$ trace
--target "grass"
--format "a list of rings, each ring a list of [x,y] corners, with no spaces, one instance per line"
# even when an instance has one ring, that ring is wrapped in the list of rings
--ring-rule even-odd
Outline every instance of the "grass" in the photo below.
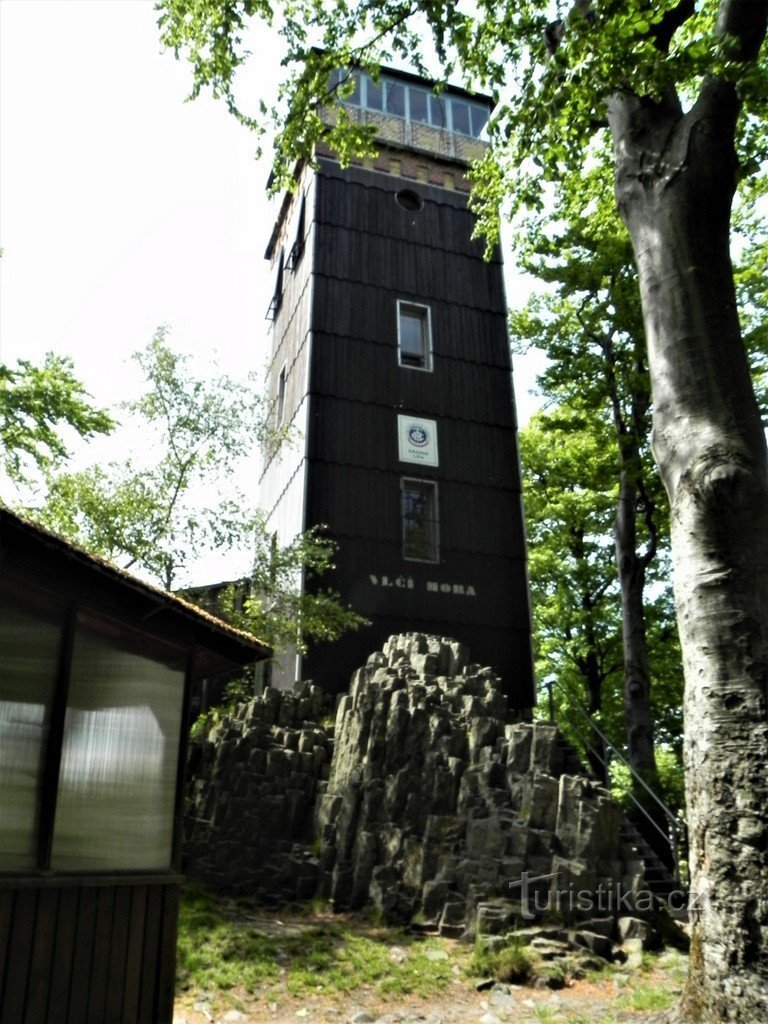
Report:
[[[363,991],[381,1000],[398,1001],[408,997],[437,998],[457,982],[471,994],[474,979],[491,977],[500,982],[520,984],[558,971],[566,982],[571,970],[570,962],[548,963],[513,937],[500,947],[479,940],[474,949],[434,937],[425,938],[382,926],[370,918],[330,916],[327,906],[316,901],[299,911],[293,907],[283,924],[244,901],[222,899],[199,887],[187,886],[182,895],[177,962],[179,988],[193,998],[205,993],[214,1010],[224,1005],[241,1009],[250,1001],[277,1002],[287,996],[303,1001],[318,996],[329,997],[332,1005]],[[632,1019],[631,1014],[658,1012],[671,1008],[679,995],[685,975],[686,957],[672,951],[661,954],[645,954],[640,968],[627,972],[619,965],[588,973],[586,986],[599,984],[605,995],[598,998],[611,1009],[588,1015],[582,1008],[538,1004],[532,1014],[537,1021],[576,1024],[615,1024]]]
[[[444,943],[438,938],[420,939],[400,932],[378,928],[359,920],[313,920],[313,909],[291,933],[270,935],[247,921],[247,907],[212,896],[203,889],[188,887],[183,894],[180,916],[177,962],[178,987],[203,991],[229,991],[237,988],[266,999],[279,988],[298,998],[316,993],[346,995],[361,987],[369,987],[384,999],[412,995],[428,997],[445,989],[454,978],[451,960],[444,954]]]
[[[513,940],[503,946],[490,948],[481,939],[476,942],[473,955],[468,965],[468,974],[481,977],[492,977],[497,983],[507,983],[520,984],[529,980],[533,974],[534,962],[528,949],[522,944]]]

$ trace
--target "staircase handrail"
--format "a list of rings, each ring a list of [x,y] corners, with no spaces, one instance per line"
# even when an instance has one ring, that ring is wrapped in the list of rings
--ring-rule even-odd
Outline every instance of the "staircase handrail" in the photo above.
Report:
[[[666,817],[670,827],[669,837],[630,790],[628,794],[643,815],[670,846],[672,855],[675,881],[680,883],[680,840],[678,824],[673,812],[654,791],[602,731],[587,710],[582,706],[582,702],[556,680],[550,680],[545,682],[550,694],[550,713],[553,714],[552,687],[556,686],[568,697],[571,704],[587,722],[590,727],[600,738],[605,746],[629,771],[634,780],[640,783],[652,799],[660,808]],[[592,752],[606,769],[606,779],[609,783],[607,759],[585,738],[578,728],[566,715],[566,719],[584,744],[586,749]]]

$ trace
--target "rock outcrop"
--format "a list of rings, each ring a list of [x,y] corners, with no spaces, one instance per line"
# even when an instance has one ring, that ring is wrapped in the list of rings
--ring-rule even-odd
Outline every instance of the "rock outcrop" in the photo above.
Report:
[[[550,913],[566,921],[600,914],[598,893],[639,884],[638,864],[625,864],[620,842],[620,810],[606,791],[584,776],[579,760],[553,726],[520,721],[508,707],[499,680],[491,670],[469,663],[467,652],[456,642],[417,634],[396,635],[355,674],[349,694],[338,705],[335,748],[328,785],[318,804],[315,824],[321,841],[320,890],[339,909],[373,903],[387,920],[410,920],[415,917],[449,935],[475,929],[488,933],[505,931],[513,920],[531,920]]]
[[[334,727],[322,725],[324,694],[308,683],[293,691],[269,691],[222,720],[205,741],[194,745],[189,790],[186,849],[189,872],[230,890],[287,898],[325,897],[339,910],[373,903],[388,922],[418,920],[447,934],[502,934],[515,924],[554,920],[593,936],[591,949],[604,955],[617,913],[627,913],[627,905],[615,907],[615,893],[636,890],[642,881],[642,863],[627,861],[620,839],[620,810],[607,792],[585,775],[578,758],[554,726],[526,721],[508,705],[494,671],[470,663],[467,651],[456,641],[417,634],[394,636],[354,676],[349,694],[340,699]]]
[[[317,862],[306,845],[312,842],[312,819],[318,787],[329,776],[333,729],[320,725],[328,710],[325,695],[317,686],[303,684],[293,691],[268,690],[223,719],[205,738],[192,744],[188,771],[185,858],[189,872],[212,886],[245,893],[257,891],[275,899],[312,898],[317,884]]]

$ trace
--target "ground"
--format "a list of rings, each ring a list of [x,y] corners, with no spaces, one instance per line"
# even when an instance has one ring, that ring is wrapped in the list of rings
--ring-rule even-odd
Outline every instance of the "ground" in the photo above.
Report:
[[[524,985],[502,985],[478,992],[473,948],[456,940],[384,928],[363,918],[334,916],[318,908],[271,912],[233,901],[218,901],[198,890],[187,894],[182,909],[179,949],[179,979],[173,1024],[298,1024],[302,1021],[342,1024],[577,1024],[660,1024],[681,990],[686,968],[684,956],[674,950],[643,958],[635,967],[616,965],[575,980],[565,975],[565,987],[555,990]]]

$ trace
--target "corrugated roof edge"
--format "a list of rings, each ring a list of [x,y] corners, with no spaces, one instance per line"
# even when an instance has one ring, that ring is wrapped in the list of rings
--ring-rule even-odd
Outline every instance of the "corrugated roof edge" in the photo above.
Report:
[[[273,649],[262,640],[227,623],[197,606],[172,593],[152,584],[146,583],[102,557],[94,554],[79,545],[19,514],[0,503],[0,530],[9,525],[24,531],[44,544],[62,553],[76,558],[89,567],[98,570],[122,585],[126,585],[155,598],[160,598],[168,607],[184,616],[196,619],[205,626],[238,642],[261,655],[253,660],[263,660],[273,655]]]

